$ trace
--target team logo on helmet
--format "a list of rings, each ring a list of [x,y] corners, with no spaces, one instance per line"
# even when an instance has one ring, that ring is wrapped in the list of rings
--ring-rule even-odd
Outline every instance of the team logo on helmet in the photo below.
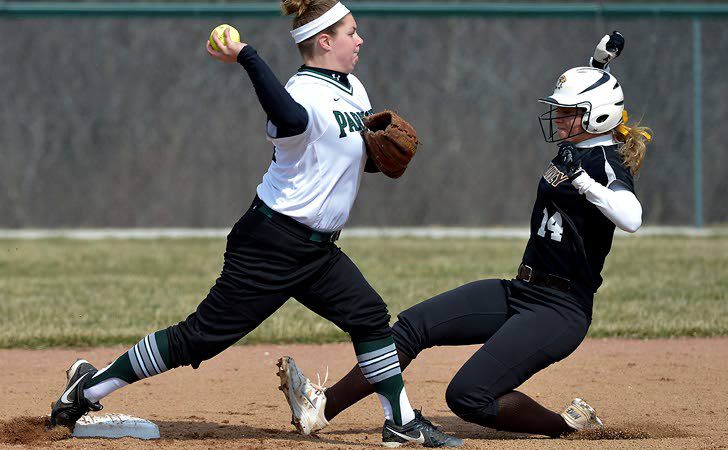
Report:
[[[561,75],[557,81],[556,85],[556,89],[560,89],[565,82],[567,81],[567,79],[565,75]]]

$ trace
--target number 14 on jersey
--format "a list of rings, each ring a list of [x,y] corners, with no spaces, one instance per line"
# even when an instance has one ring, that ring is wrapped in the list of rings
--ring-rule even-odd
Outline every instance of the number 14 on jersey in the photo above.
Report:
[[[561,242],[563,231],[562,218],[561,214],[557,211],[550,217],[548,216],[548,212],[546,208],[543,209],[543,218],[540,227],[537,232],[538,235],[542,237],[546,237],[546,231],[550,231],[550,238],[555,241]]]

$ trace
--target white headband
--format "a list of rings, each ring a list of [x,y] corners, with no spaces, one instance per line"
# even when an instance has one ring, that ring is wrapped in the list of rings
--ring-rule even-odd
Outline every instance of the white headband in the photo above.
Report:
[[[291,31],[291,34],[297,44],[315,35],[346,16],[350,12],[343,4],[339,2],[321,16],[314,20]]]

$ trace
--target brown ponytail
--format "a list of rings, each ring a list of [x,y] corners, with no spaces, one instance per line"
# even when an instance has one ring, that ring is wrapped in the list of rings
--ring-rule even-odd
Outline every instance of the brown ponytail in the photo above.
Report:
[[[646,153],[646,145],[652,138],[652,132],[651,128],[639,126],[639,122],[635,123],[631,126],[627,125],[628,117],[627,111],[623,110],[623,122],[617,127],[613,133],[616,140],[622,144],[619,149],[619,153],[622,157],[624,164],[630,171],[633,176],[637,175],[641,169],[642,163]]]
[[[338,3],[338,0],[281,0],[281,10],[284,15],[294,15],[294,17],[291,30],[313,21],[321,16]],[[340,23],[340,20],[316,35],[309,38],[304,41],[297,44],[300,53],[304,57],[313,53],[316,36],[321,33],[332,35],[336,35],[336,29]]]

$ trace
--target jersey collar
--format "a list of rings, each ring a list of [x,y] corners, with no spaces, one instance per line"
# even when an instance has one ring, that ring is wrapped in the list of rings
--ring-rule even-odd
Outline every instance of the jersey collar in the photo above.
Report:
[[[302,65],[298,71],[298,75],[312,76],[312,77],[320,79],[329,83],[344,91],[350,95],[353,93],[353,88],[348,78],[348,74],[334,70],[305,66],[307,65]]]
[[[599,136],[577,143],[576,146],[578,148],[589,148],[599,146],[610,146],[619,144],[614,140],[611,134],[606,134],[608,135]]]

